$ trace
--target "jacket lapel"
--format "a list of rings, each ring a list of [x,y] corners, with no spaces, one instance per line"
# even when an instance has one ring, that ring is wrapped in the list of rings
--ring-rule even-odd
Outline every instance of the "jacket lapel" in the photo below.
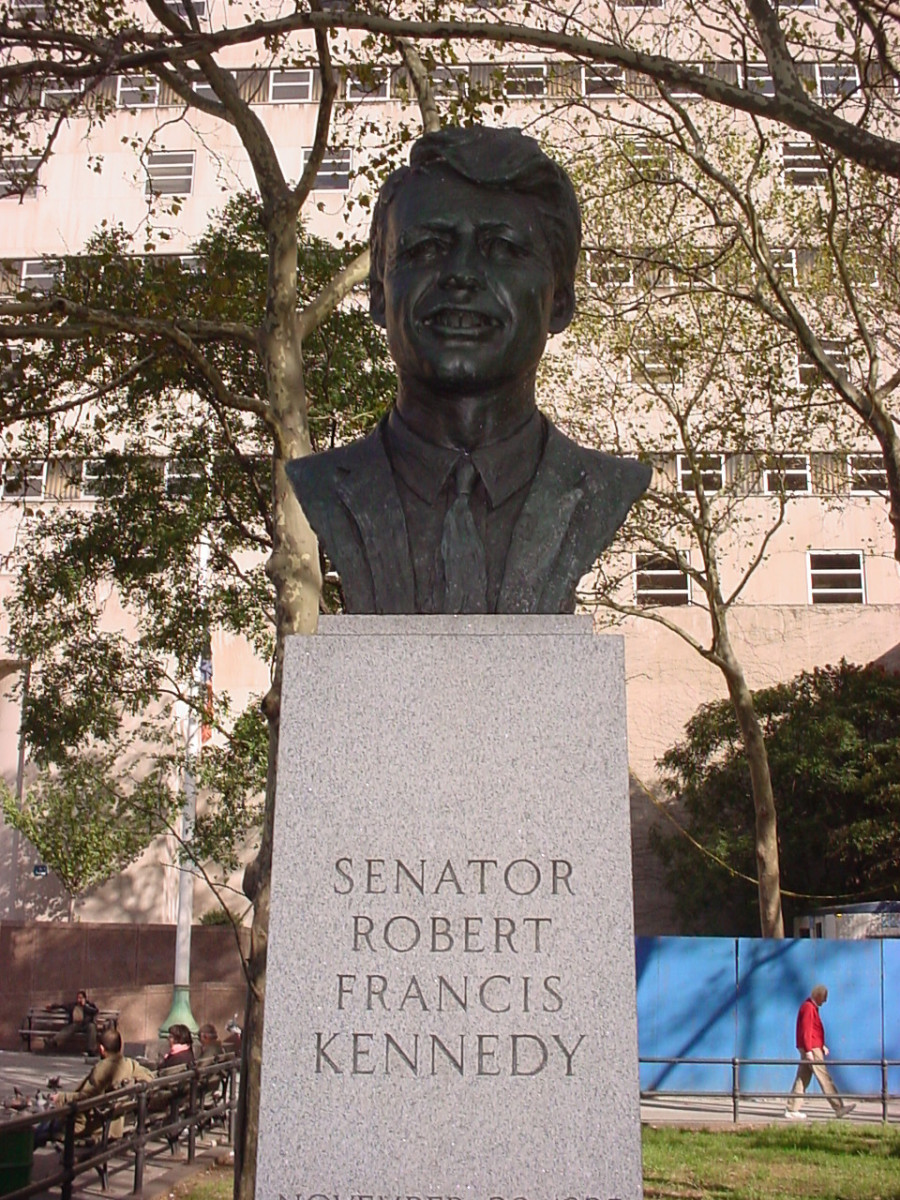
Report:
[[[383,446],[381,433],[379,429],[359,444],[359,458],[340,470],[335,482],[337,494],[353,518],[359,531],[373,581],[376,613],[382,614],[415,613],[415,589],[405,520],[388,459]],[[383,501],[377,509],[372,506],[372,496],[383,496]]]
[[[576,508],[584,495],[584,471],[580,464],[572,462],[566,451],[566,443],[551,425],[545,450],[513,533],[499,596],[498,611],[510,613],[536,613],[550,573],[558,557]]]

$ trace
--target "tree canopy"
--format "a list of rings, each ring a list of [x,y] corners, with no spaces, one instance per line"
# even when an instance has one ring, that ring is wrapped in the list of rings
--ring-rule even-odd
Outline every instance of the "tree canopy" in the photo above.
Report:
[[[779,841],[785,913],[790,918],[824,905],[900,898],[900,677],[873,666],[841,665],[802,673],[790,682],[753,692],[753,700],[763,728],[774,787],[779,800]],[[700,848],[680,834],[660,824],[655,840],[683,918],[693,933],[753,935],[755,869],[748,769],[733,710],[721,702],[703,706],[688,724],[685,738],[660,759],[664,793],[684,814],[684,828]]]

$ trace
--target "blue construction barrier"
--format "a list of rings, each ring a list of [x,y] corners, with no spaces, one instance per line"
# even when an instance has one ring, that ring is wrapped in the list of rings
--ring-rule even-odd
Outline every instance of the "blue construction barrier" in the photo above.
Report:
[[[728,1092],[732,1085],[730,1060],[792,1059],[791,1064],[748,1064],[741,1067],[742,1092],[789,1092],[796,1063],[795,1028],[797,1009],[815,983],[825,983],[830,995],[822,1014],[832,1058],[852,1060],[900,1060],[900,1019],[895,999],[900,992],[900,940],[753,939],[668,937],[636,939],[639,1054],[642,1059],[660,1058],[725,1059],[726,1063],[641,1064],[641,1089],[677,1092]],[[881,1067],[844,1065],[832,1070],[840,1091],[877,1094],[882,1088]],[[888,1090],[900,1092],[900,1067],[889,1068]]]

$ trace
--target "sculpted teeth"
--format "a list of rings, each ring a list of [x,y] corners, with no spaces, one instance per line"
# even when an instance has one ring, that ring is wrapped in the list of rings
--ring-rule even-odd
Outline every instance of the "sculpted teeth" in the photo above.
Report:
[[[463,310],[443,310],[427,318],[424,323],[429,326],[436,326],[449,329],[470,329],[491,327],[497,323],[493,319],[485,314]]]

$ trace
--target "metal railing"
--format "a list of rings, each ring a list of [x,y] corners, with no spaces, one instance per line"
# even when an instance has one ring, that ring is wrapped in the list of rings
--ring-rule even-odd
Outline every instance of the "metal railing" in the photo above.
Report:
[[[127,1170],[133,1171],[132,1193],[141,1194],[144,1182],[144,1171],[148,1161],[165,1152],[174,1153],[178,1141],[186,1133],[187,1162],[194,1161],[198,1134],[211,1125],[219,1125],[225,1132],[228,1144],[233,1144],[237,1094],[238,1059],[230,1058],[113,1090],[102,1095],[0,1122],[0,1167],[8,1169],[27,1165],[23,1162],[3,1160],[3,1140],[13,1146],[17,1132],[25,1135],[20,1141],[31,1145],[36,1132],[48,1133],[60,1152],[60,1167],[21,1187],[4,1191],[4,1200],[23,1200],[59,1187],[61,1200],[71,1200],[74,1180],[87,1172],[96,1171],[105,1190],[108,1176]],[[82,1114],[99,1135],[92,1138],[76,1135],[76,1122]],[[111,1135],[111,1126],[121,1119],[126,1127],[121,1137]]]
[[[641,1088],[641,1099],[660,1097],[706,1097],[731,1098],[733,1122],[739,1121],[741,1099],[775,1099],[786,1100],[790,1098],[790,1085],[785,1089],[774,1091],[753,1088],[742,1091],[740,1070],[744,1067],[786,1067],[795,1073],[800,1062],[799,1058],[737,1058],[671,1057],[640,1057],[640,1066],[658,1065],[731,1068],[731,1085],[729,1089],[716,1089],[696,1086],[682,1089],[673,1086]],[[841,1059],[828,1057],[827,1068],[864,1067],[880,1069],[881,1086],[878,1092],[840,1092],[841,1098],[852,1101],[880,1101],[882,1122],[887,1123],[890,1117],[889,1108],[891,1100],[900,1100],[900,1092],[890,1092],[889,1068],[900,1068],[900,1060],[878,1059]]]

